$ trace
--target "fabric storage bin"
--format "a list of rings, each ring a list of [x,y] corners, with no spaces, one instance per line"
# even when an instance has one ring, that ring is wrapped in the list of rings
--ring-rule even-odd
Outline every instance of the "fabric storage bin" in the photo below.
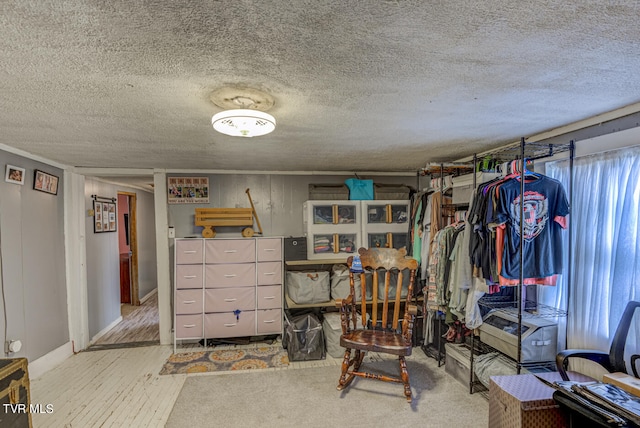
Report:
[[[411,187],[399,184],[382,184],[374,183],[374,200],[408,200],[410,196]]]
[[[287,350],[289,361],[295,361],[320,360],[325,358],[326,353],[324,333],[321,321],[313,312],[292,317],[288,317],[285,313],[285,330],[283,340],[283,345]]]
[[[518,375],[494,376],[490,377],[489,395],[489,428],[511,428],[515,427],[530,428],[552,428],[569,426],[567,415],[561,410],[553,398],[554,389],[541,382],[532,374],[522,374]],[[551,382],[562,380],[558,372],[547,372],[535,374]],[[589,377],[571,372],[570,379],[577,381],[585,381],[594,380]]]
[[[349,296],[350,292],[349,271],[347,265],[339,264],[332,265],[330,280],[330,293],[331,299],[344,299]],[[369,271],[365,273],[366,285],[366,300],[372,300],[372,275]],[[361,285],[361,279],[360,274],[354,274],[354,280],[355,296],[356,302],[360,302],[361,298],[361,293],[360,289]]]
[[[287,271],[286,276],[286,286],[287,294],[295,304],[306,304],[321,303],[330,301],[330,275],[328,271]]]
[[[324,314],[322,323],[326,346],[326,353],[335,358],[343,358],[345,350],[340,344],[340,337],[342,334],[341,317],[339,312],[330,312]],[[361,328],[361,317],[358,315],[357,322],[357,328]]]
[[[470,349],[464,345],[460,344],[445,343],[445,371],[452,376],[463,385],[467,387],[469,386],[470,376]],[[474,373],[474,382],[477,378]]]
[[[307,260],[307,250],[306,237],[292,237],[288,238],[284,238],[284,260],[286,261]]]
[[[398,271],[390,271],[389,290],[389,296],[393,299],[395,298],[397,287],[397,279]],[[408,293],[408,288],[410,280],[410,273],[408,269],[405,269],[402,271],[403,275],[403,281],[401,291],[401,298],[406,298]],[[385,278],[384,273],[379,273],[378,278],[378,298],[382,299],[384,295],[385,285]],[[414,288],[417,286],[414,284]]]
[[[349,191],[348,187],[344,184],[309,184],[309,200],[349,200]]]

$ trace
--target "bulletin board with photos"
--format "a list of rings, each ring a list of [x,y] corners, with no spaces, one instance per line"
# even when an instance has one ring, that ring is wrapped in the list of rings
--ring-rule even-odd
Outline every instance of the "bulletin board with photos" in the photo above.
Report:
[[[93,201],[94,209],[94,233],[111,232],[117,231],[116,203],[112,202],[104,202],[96,200]]]
[[[168,177],[168,203],[171,204],[198,203],[209,203],[209,177]]]

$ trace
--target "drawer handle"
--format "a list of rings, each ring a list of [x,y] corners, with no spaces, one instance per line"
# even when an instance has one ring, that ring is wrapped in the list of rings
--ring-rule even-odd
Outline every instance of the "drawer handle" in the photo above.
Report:
[[[274,320],[266,320],[262,322],[266,323],[273,323],[276,321]]]
[[[190,300],[188,301],[183,301],[183,304],[192,304],[197,302],[194,300]]]
[[[237,325],[238,324],[232,323],[234,324],[224,324],[225,327],[233,327]]]
[[[197,326],[194,324],[186,324],[188,325],[183,325],[184,328],[193,328]]]
[[[193,279],[197,277],[196,275],[188,275],[183,277],[186,279]]]
[[[233,302],[237,300],[237,298],[227,298],[223,300],[226,302]]]
[[[264,249],[264,251],[267,251],[272,252],[276,250],[274,249]]]
[[[193,254],[197,252],[196,250],[186,250],[185,249],[184,254]]]
[[[275,275],[275,272],[267,272],[262,275]]]
[[[236,250],[224,250],[225,253],[235,253],[238,251]]]
[[[224,277],[229,278],[235,277],[238,275],[236,274],[225,274]]]
[[[262,298],[269,300],[275,299],[275,296],[265,296]]]

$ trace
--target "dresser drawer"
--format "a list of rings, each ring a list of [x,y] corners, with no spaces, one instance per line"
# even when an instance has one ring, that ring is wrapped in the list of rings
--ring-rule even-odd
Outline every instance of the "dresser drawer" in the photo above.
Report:
[[[205,312],[232,312],[235,310],[254,310],[256,306],[256,291],[255,287],[235,287],[231,288],[217,288],[205,290]]]
[[[251,263],[256,261],[256,248],[254,239],[236,240],[226,240],[205,240],[205,263],[209,264],[228,263]]]
[[[174,249],[175,253],[176,264],[203,264],[203,240],[199,239],[194,239],[192,240],[176,240]]]
[[[257,264],[257,285],[269,285],[282,284],[282,263],[278,261],[279,262],[262,262]]]
[[[282,290],[280,285],[275,286],[265,286],[257,287],[257,309],[265,309],[282,308]]]
[[[205,265],[205,288],[237,287],[256,286],[256,269],[255,264],[244,263],[243,264]]]
[[[257,334],[278,334],[282,332],[282,313],[281,309],[271,309],[267,310],[257,310]]]
[[[203,338],[203,314],[198,314],[196,315],[176,315],[175,336],[177,339],[198,338]]]
[[[175,285],[177,289],[194,289],[203,287],[203,269],[202,265],[176,265],[176,283]]]
[[[278,238],[260,238],[256,240],[257,246],[257,262],[274,261],[278,261],[282,260],[282,240]]]
[[[255,323],[256,319],[256,315],[255,311],[242,311],[237,318],[233,313],[217,313],[205,314],[205,337],[210,338],[235,337],[251,336],[255,335],[256,328]]]
[[[175,308],[176,314],[201,314],[203,310],[203,289],[180,289],[182,290],[177,290],[176,295]]]

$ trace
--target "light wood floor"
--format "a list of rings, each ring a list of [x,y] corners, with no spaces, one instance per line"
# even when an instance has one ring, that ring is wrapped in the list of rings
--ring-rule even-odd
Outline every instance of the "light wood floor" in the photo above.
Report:
[[[153,293],[148,299],[139,306],[123,305],[121,309],[123,320],[112,329],[97,340],[93,345],[111,345],[138,342],[136,343],[152,342],[159,343],[159,317],[157,297],[157,293]]]
[[[49,414],[33,414],[33,427],[77,427],[82,428],[105,427],[163,427],[167,420],[187,376],[183,374],[173,375],[159,375],[161,368],[173,351],[172,344],[81,352],[69,358],[59,366],[31,381],[31,404],[53,405],[53,412]],[[325,360],[298,362],[293,362],[287,367],[264,370],[286,370],[322,366],[339,365],[341,361],[328,356]],[[217,345],[215,349],[264,345],[258,342],[247,345]],[[188,376],[211,376],[217,373],[205,373]]]

